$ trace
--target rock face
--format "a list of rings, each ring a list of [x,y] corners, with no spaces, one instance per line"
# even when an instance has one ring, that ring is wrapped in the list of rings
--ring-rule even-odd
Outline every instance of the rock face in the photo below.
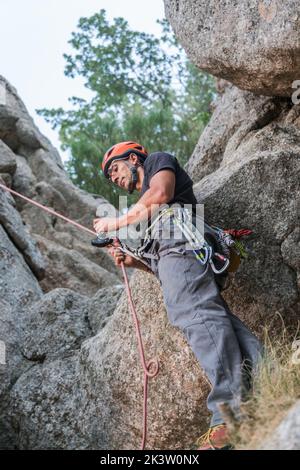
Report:
[[[36,242],[34,242],[29,234],[24,227],[22,219],[18,211],[14,207],[14,201],[11,195],[1,190],[0,197],[0,223],[4,226],[7,233],[14,242],[15,245],[19,248],[28,264],[38,279],[43,279],[45,272],[45,263],[40,252],[36,246]],[[3,184],[4,180],[0,180]]]
[[[130,449],[139,448],[141,437],[143,376],[140,365],[133,323],[128,308],[119,273],[104,250],[97,250],[90,245],[90,236],[21,200],[0,191],[0,449]],[[204,203],[207,220],[224,227],[254,229],[254,234],[247,243],[249,257],[232,277],[231,287],[223,293],[231,308],[259,335],[266,324],[274,336],[282,317],[292,329],[300,317],[300,227],[299,223],[300,179],[300,105],[294,105],[288,97],[292,80],[299,77],[298,4],[279,1],[201,2],[165,0],[167,15],[189,55],[198,66],[238,85],[242,90],[223,80],[219,81],[221,93],[214,105],[214,112],[186,168],[195,181],[195,191],[199,201]],[[169,324],[159,285],[154,277],[145,273],[134,273],[130,281],[141,324],[147,360],[156,355],[160,363],[160,374],[150,382],[147,449],[188,449],[197,436],[206,430],[208,419],[206,401],[209,385],[182,334]],[[107,202],[75,187],[67,177],[58,153],[36,127],[15,90],[4,78],[0,76],[0,178],[15,189],[90,228],[95,213]]]
[[[61,159],[57,151],[35,126],[24,105],[18,96],[16,90],[0,75],[0,88],[5,91],[0,95],[6,97],[0,104],[0,139],[1,145],[0,176],[7,173],[8,169],[7,162],[9,157],[11,162],[10,171],[13,188],[25,195],[65,215],[90,228],[97,209],[101,205],[109,203],[100,197],[94,197],[74,186],[66,175]],[[74,251],[74,244],[80,253],[81,249],[80,244],[84,245],[84,251],[89,253],[88,258],[95,262],[88,267],[91,274],[96,268],[95,264],[106,264],[107,271],[102,272],[102,278],[108,271],[115,275],[117,271],[106,253],[97,253],[90,245],[91,236],[72,227],[66,228],[66,224],[18,198],[15,203],[31,235],[40,235],[50,241],[58,241],[58,245],[62,245],[69,250]],[[43,273],[45,286],[57,287],[78,288],[78,269],[75,262],[74,276],[77,280],[73,286],[71,282],[63,282],[60,275],[57,279],[57,284],[53,283],[53,278],[63,270],[58,261],[56,265],[56,272],[53,266],[53,257],[57,258],[61,255],[59,247],[57,253],[53,252],[54,248],[52,247],[51,258],[47,259],[47,253],[43,252],[45,261],[51,267]],[[10,229],[8,221],[4,222],[3,217],[0,216],[6,230]],[[68,271],[72,273],[74,263],[69,263]],[[29,259],[24,249],[19,246],[25,256]]]
[[[89,298],[67,289],[54,289],[39,300],[32,303],[21,323],[21,332],[19,342],[22,356],[31,362],[31,367],[22,374],[14,384],[10,392],[9,411],[9,420],[11,427],[11,431],[16,447],[22,449],[35,449],[84,448],[89,444],[79,430],[78,415],[81,406],[80,399],[81,395],[80,380],[78,369],[78,355],[82,342],[92,334],[88,318]]]
[[[97,291],[92,300],[89,306],[88,317],[90,326],[95,334],[104,328],[116,308],[120,296],[123,290],[123,286],[119,285],[114,285],[114,286],[102,288]]]
[[[300,6],[297,0],[231,0],[220,1],[216,0],[164,0],[166,17],[171,24],[178,39],[186,51],[191,61],[200,68],[216,76],[230,81],[240,88],[259,94],[275,96],[292,96],[292,82],[300,78],[300,57],[299,53],[300,39]]]
[[[79,399],[82,393],[78,371],[78,358],[82,343],[106,323],[121,292],[120,274],[104,250],[97,250],[90,245],[91,236],[70,226],[0,189],[0,344],[1,348],[0,367],[0,448],[8,449],[19,448],[89,448],[89,439],[82,435],[78,427],[78,415]],[[0,76],[0,182],[27,196],[68,216],[89,228],[98,208],[107,202],[100,197],[93,197],[74,186],[65,173],[59,154],[36,127],[15,90],[4,78]],[[102,291],[106,286],[108,290],[105,297]],[[101,302],[101,295],[108,302]]]
[[[9,407],[10,413],[10,422],[12,426],[15,446],[19,449],[81,449],[88,448],[88,444],[78,428],[78,411],[80,404],[80,393],[77,370],[78,362],[75,354],[67,358],[36,365],[21,375],[11,391]]]
[[[284,108],[289,109],[290,107],[287,100],[272,97],[258,96],[248,92],[243,92],[234,86],[227,84],[223,94],[219,95],[214,103],[214,111],[209,122],[203,132],[187,165],[187,170],[195,182],[218,169],[224,159],[224,154],[226,150],[227,159],[233,157],[234,147],[232,150],[227,144],[234,144],[238,145],[237,139],[245,137],[251,132],[257,131],[273,121],[281,113]]]
[[[299,317],[300,309],[299,284],[299,237],[300,169],[300,107],[285,98],[258,97],[229,85],[222,96],[218,97],[211,120],[201,137],[189,162],[187,168],[196,183],[195,192],[199,201],[205,203],[205,214],[209,220],[224,227],[250,228],[255,232],[247,244],[250,256],[242,265],[234,278],[230,289],[224,295],[234,311],[238,314],[258,332],[262,326],[269,322],[280,322],[279,313],[287,324],[295,324]]]
[[[9,238],[1,225],[0,226],[0,338],[1,343],[5,348],[0,367],[0,448],[13,448],[15,444],[8,415],[9,409],[10,393],[12,386],[20,376],[30,368],[32,364],[23,356],[20,345],[20,340],[22,328],[22,319],[26,316],[27,310],[31,303],[42,298],[43,293],[36,278],[29,268],[21,254]]]
[[[15,172],[16,168],[16,159],[15,154],[11,151],[9,147],[4,144],[4,142],[0,141],[0,169],[2,173],[7,173],[12,174]]]
[[[88,319],[88,298],[72,291],[67,289],[54,289],[43,297],[42,299],[32,304],[24,322],[22,333],[21,345],[23,354],[27,359],[34,361],[43,361],[46,359],[58,357],[60,358],[79,348],[84,339],[90,336],[91,331]]]
[[[298,401],[289,411],[285,417],[275,431],[272,436],[272,437],[266,440],[261,447],[260,450],[300,450],[300,402]]]
[[[123,289],[118,272],[104,251],[98,251],[90,246],[90,237],[33,206],[1,190],[0,227],[0,342],[6,346],[6,363],[0,366],[1,383],[0,392],[0,449],[114,449],[139,448],[141,436],[143,373],[140,367],[134,330],[125,295],[118,302]],[[159,377],[150,384],[148,448],[187,448],[208,422],[205,401],[209,386],[181,333],[168,324],[159,285],[153,276],[140,273],[133,275],[132,283],[143,332],[147,357],[158,355],[161,369]],[[3,157],[2,175],[9,174],[12,188],[74,219],[89,227],[99,205],[104,203],[75,188],[65,175],[58,153],[35,127],[15,91],[5,80],[1,79],[7,90],[6,106],[0,105],[2,147]],[[15,162],[8,166],[6,161]]]

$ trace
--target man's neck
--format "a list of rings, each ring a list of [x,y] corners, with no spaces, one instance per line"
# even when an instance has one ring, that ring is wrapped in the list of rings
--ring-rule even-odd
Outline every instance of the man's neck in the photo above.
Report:
[[[138,180],[136,184],[136,189],[139,193],[141,191],[143,183],[144,177],[144,168],[142,166],[138,166],[137,170],[138,176]]]

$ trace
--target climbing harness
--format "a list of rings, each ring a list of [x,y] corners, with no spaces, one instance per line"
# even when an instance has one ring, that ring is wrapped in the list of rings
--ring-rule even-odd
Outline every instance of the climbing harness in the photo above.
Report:
[[[132,296],[127,274],[126,269],[122,261],[121,267],[130,310],[131,311],[135,327],[141,363],[144,373],[144,387],[143,410],[143,418],[142,425],[143,433],[141,447],[141,451],[145,448],[147,433],[147,409],[148,387],[148,379],[153,378],[159,373],[159,364],[156,358],[150,360],[146,363],[144,350],[137,313],[132,298]],[[91,241],[92,245],[100,248],[113,244],[114,239],[107,237],[107,234],[99,234],[78,223],[71,219],[66,217],[50,208],[39,203],[15,191],[0,183],[0,188],[8,192],[23,199],[29,203],[36,206],[45,211],[57,217],[74,226],[97,237]],[[124,244],[121,244],[123,252],[137,258]]]
[[[232,272],[236,270],[240,262],[240,258],[247,258],[247,253],[239,238],[251,234],[252,230],[244,229],[239,230],[231,229],[225,230],[213,225],[208,225],[202,218],[201,223],[204,234],[199,230],[193,220],[192,211],[187,208],[179,207],[168,207],[160,212],[145,232],[144,241],[143,245],[135,253],[140,260],[145,254],[145,248],[151,239],[155,237],[158,224],[172,218],[174,222],[186,239],[189,245],[188,249],[192,251],[199,262],[203,265],[209,263],[214,273],[218,275],[227,271]],[[199,221],[201,216],[197,216]]]

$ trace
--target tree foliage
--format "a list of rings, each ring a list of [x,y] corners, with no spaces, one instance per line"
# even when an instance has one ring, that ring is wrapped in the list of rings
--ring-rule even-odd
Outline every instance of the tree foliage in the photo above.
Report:
[[[210,115],[209,105],[214,95],[214,83],[211,77],[195,68],[187,59],[182,49],[178,45],[166,21],[161,21],[162,34],[160,38],[142,32],[132,31],[124,18],[115,18],[111,23],[107,20],[105,9],[88,18],[81,18],[69,42],[72,47],[72,53],[63,55],[66,62],[65,75],[74,79],[78,77],[84,80],[84,84],[91,92],[92,97],[89,101],[78,97],[70,97],[71,110],[55,109],[42,109],[38,111],[54,128],[58,128],[63,149],[69,149],[70,157],[66,164],[66,168],[75,184],[92,193],[100,194],[116,204],[119,190],[108,183],[100,172],[100,162],[105,151],[116,142],[126,140],[135,140],[142,143],[150,152],[162,150],[172,153],[183,163],[187,161]]]

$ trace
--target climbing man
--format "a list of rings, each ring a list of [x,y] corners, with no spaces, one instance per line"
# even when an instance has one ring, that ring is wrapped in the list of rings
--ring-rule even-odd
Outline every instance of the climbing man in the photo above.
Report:
[[[131,194],[135,190],[141,194],[138,203],[131,207],[126,214],[116,217],[95,218],[93,227],[97,233],[117,231],[124,227],[144,221],[151,220],[150,233],[139,252],[141,259],[123,253],[117,243],[109,250],[118,266],[123,262],[127,266],[152,271],[160,281],[169,320],[171,324],[181,329],[209,380],[212,387],[207,399],[207,406],[211,413],[210,429],[196,441],[198,450],[225,449],[231,448],[228,432],[219,404],[226,404],[239,419],[240,404],[244,393],[249,389],[251,372],[257,366],[262,350],[260,342],[241,321],[230,310],[220,293],[226,276],[219,274],[217,263],[226,257],[217,254],[214,240],[210,237],[211,245],[203,242],[198,252],[193,245],[189,250],[186,244],[191,243],[190,234],[182,217],[187,213],[180,209],[188,204],[194,209],[198,203],[192,189],[193,182],[174,156],[163,152],[148,153],[142,145],[129,141],[116,144],[107,151],[102,162],[102,169],[106,178]],[[157,206],[163,206],[162,215],[156,217],[156,223],[152,223],[154,208],[157,215]],[[164,229],[168,222],[168,231]]]

